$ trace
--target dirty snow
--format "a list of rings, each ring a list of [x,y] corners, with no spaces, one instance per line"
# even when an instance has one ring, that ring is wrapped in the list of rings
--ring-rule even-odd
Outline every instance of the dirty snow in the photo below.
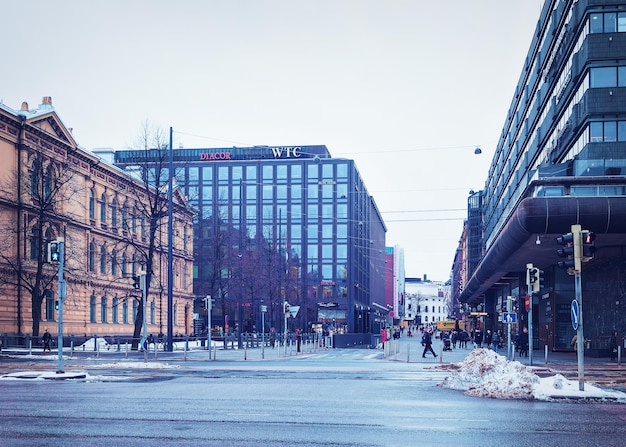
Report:
[[[613,390],[604,390],[590,383],[584,383],[584,391],[579,391],[579,380],[570,380],[559,374],[549,377],[542,378],[535,374],[532,367],[526,366],[517,361],[511,361],[489,349],[476,349],[467,355],[464,360],[455,364],[448,365],[443,368],[451,371],[451,375],[438,385],[447,388],[465,391],[467,395],[504,399],[552,400],[561,399],[595,399],[615,401],[626,403],[626,393]]]

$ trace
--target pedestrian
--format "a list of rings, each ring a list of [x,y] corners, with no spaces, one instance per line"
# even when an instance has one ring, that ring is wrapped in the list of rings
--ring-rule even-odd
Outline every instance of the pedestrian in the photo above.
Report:
[[[42,337],[42,341],[44,345],[43,348],[43,353],[45,353],[47,349],[50,353],[51,352],[51,348],[50,344],[51,340],[51,335],[48,330],[48,328],[45,328],[45,331]]]
[[[612,361],[617,357],[618,351],[618,332],[614,331],[611,337],[610,342],[610,351],[611,349],[610,360]]]
[[[482,331],[480,329],[476,329],[474,332],[474,346],[475,348],[479,348],[482,347],[482,343],[483,339]]]
[[[493,335],[491,331],[492,330],[487,330],[484,341],[484,347],[487,348],[491,348]]]
[[[525,326],[523,330],[523,331],[520,335],[519,344],[520,342],[519,354],[520,352],[520,357],[525,356],[523,355],[528,356],[529,344],[529,337],[528,330]]]
[[[276,340],[276,335],[275,328],[273,327],[270,328],[269,339],[269,343],[272,348],[273,349],[274,349]]]
[[[457,330],[453,330],[452,333],[451,337],[451,341],[453,349],[456,349],[457,347],[457,343],[459,335]]]
[[[301,352],[302,334],[302,330],[299,328],[297,328],[296,331],[296,338],[297,352]]]
[[[492,340],[492,347],[495,352],[498,353],[500,340],[500,335],[498,330],[497,332],[493,333]]]
[[[437,356],[432,347],[432,329],[428,328],[424,333],[422,337],[422,344],[424,347],[424,349],[422,357],[424,358],[426,357],[426,353],[430,351],[436,359]]]

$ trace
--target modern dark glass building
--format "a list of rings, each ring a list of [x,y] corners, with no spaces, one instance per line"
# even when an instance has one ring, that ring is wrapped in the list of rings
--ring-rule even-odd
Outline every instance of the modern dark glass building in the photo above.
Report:
[[[267,309],[266,326],[282,330],[284,301],[301,308],[295,318],[289,318],[289,329],[326,329],[338,332],[367,334],[380,331],[374,326],[373,303],[384,306],[385,256],[385,226],[373,199],[369,194],[353,160],[332,158],[325,145],[311,146],[272,147],[268,146],[188,149],[173,149],[172,156],[176,181],[198,213],[194,230],[195,267],[194,291],[197,296],[211,295],[214,301],[212,325],[228,329],[240,321],[244,332],[261,329],[261,304]],[[144,163],[157,163],[164,159],[162,151],[125,150],[115,152],[115,164],[125,169]]]
[[[545,0],[530,46],[495,152],[484,189],[481,193],[482,238],[467,240],[471,262],[473,253],[480,252],[480,262],[469,264],[467,281],[459,297],[460,302],[475,308],[483,305],[489,314],[483,323],[489,328],[498,328],[509,295],[518,305],[520,319],[518,331],[529,323],[526,308],[526,265],[531,263],[545,272],[545,287],[533,297],[533,335],[536,347],[547,345],[552,349],[569,349],[573,334],[570,307],[574,294],[574,280],[565,270],[559,269],[556,238],[571,231],[573,224],[597,234],[595,257],[582,266],[583,313],[586,338],[590,339],[590,352],[606,353],[608,337],[616,329],[622,336],[626,331],[626,221],[626,2],[622,0]],[[471,196],[469,222],[476,216],[476,200]]]

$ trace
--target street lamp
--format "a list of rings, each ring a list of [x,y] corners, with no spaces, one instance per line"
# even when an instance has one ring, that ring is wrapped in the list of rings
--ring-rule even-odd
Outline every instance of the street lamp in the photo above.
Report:
[[[267,306],[262,304],[261,303],[262,323],[262,359],[266,358],[265,357],[264,355],[265,339],[265,314],[267,311]]]

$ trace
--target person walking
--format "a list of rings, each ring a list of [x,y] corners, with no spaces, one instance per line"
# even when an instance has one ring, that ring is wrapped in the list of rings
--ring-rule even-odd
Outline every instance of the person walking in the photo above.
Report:
[[[426,353],[430,351],[436,359],[437,356],[432,347],[432,329],[428,328],[430,329],[425,330],[425,331],[422,337],[422,344],[424,347],[424,349],[422,357],[424,358],[426,357]]]
[[[500,331],[497,331],[493,333],[492,340],[492,349],[497,353],[498,353],[500,340]]]
[[[42,337],[42,341],[44,345],[43,348],[43,353],[45,353],[47,349],[49,353],[50,351],[51,353],[51,348],[50,344],[51,340],[51,335],[48,330],[48,328],[45,328],[45,331]]]

